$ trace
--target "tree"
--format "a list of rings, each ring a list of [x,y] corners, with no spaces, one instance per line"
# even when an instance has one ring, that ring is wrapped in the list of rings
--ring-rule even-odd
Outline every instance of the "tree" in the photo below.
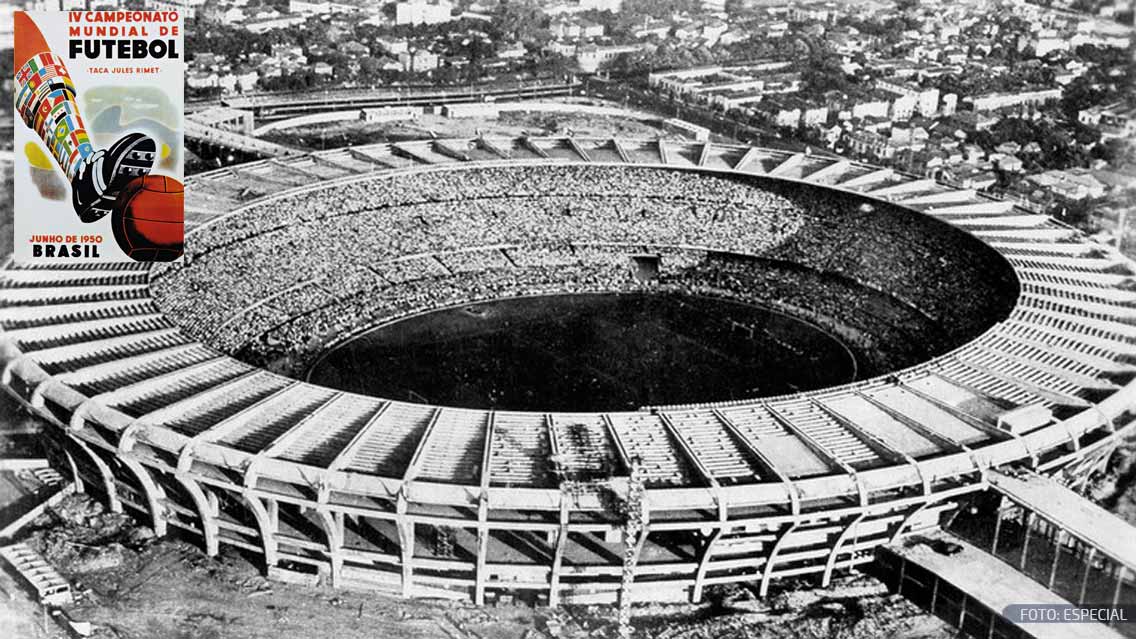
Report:
[[[698,0],[624,0],[621,9],[621,13],[639,18],[646,17],[657,19],[667,19],[676,14],[700,12],[702,3]]]
[[[500,2],[493,14],[492,27],[509,40],[529,40],[533,35],[542,31],[546,33],[548,21],[540,7],[530,2],[507,1]]]
[[[1074,51],[1074,55],[1081,61],[1097,66],[1106,68],[1121,67],[1131,63],[1128,50],[1115,47],[1105,47],[1092,44],[1081,44]]]
[[[186,30],[184,35],[185,39],[185,49],[191,61],[195,51],[211,52],[230,60],[236,60],[250,53],[258,52],[270,53],[272,44],[283,43],[284,32],[272,32],[262,35],[253,34],[241,29],[226,25],[210,23],[203,28]]]
[[[802,94],[810,96],[820,96],[829,91],[835,90],[845,94],[849,91],[850,81],[842,69],[839,61],[835,56],[824,51],[818,52],[814,51],[801,65],[801,84]]]
[[[1113,138],[1094,146],[1089,156],[1095,159],[1101,159],[1114,166],[1129,164],[1136,164],[1136,145],[1130,140],[1122,138]]]
[[[530,71],[535,75],[542,77],[563,78],[573,74],[575,70],[575,64],[573,60],[557,53],[551,52],[543,52],[527,57]]]
[[[608,73],[616,77],[624,77],[640,75],[659,69],[677,68],[694,65],[688,64],[689,60],[683,50],[667,44],[663,44],[656,49],[654,53],[639,51],[620,54],[611,60],[606,66]]]
[[[273,78],[262,80],[262,85],[265,90],[270,91],[302,91],[310,89],[318,84],[318,79],[313,71],[309,69],[305,69],[293,73]]]
[[[781,38],[772,39],[757,35],[754,35],[745,40],[720,47],[720,56],[727,60],[750,60],[775,57],[784,52],[785,40]]]
[[[460,71],[458,68],[451,65],[443,65],[428,73],[435,83],[440,84],[456,84],[461,80]]]
[[[206,99],[220,97],[223,91],[222,87],[215,86],[213,87],[204,87],[195,89],[191,88],[187,88],[187,94],[192,97]]]
[[[1002,118],[990,129],[974,132],[971,141],[985,149],[990,150],[1005,142],[1015,142],[1024,147],[1032,142],[1036,142],[1041,152],[1034,156],[1022,153],[1022,160],[1030,164],[1032,169],[1063,169],[1087,164],[1089,157],[1084,146],[1077,141],[1076,133],[1044,120],[1033,121],[1015,117]],[[1086,140],[1091,139],[1094,134],[1091,130],[1080,131]]]
[[[1076,78],[1066,86],[1060,101],[1060,108],[1069,120],[1076,120],[1080,111],[1087,108],[1104,103],[1110,99],[1111,93],[1103,82],[1099,70],[1094,69]]]
[[[1088,231],[1092,231],[1093,221],[1093,214],[1096,204],[1087,198],[1082,200],[1064,201],[1056,207],[1056,215],[1059,219],[1068,224],[1077,228]]]
[[[593,9],[580,13],[580,17],[603,26],[606,34],[609,36],[625,36],[629,30],[630,25],[626,22],[621,20],[619,15],[610,11],[600,11]]]
[[[383,71],[381,61],[373,56],[364,56],[359,59],[359,71],[360,79],[368,83],[373,83],[381,77]]]

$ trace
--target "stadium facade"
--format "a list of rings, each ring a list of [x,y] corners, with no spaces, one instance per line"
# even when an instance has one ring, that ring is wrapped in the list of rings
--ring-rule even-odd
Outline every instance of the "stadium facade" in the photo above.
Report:
[[[175,528],[197,537],[210,555],[227,545],[260,555],[270,575],[286,578],[319,573],[333,586],[485,601],[504,594],[557,603],[701,599],[713,585],[751,581],[764,593],[776,579],[809,576],[827,583],[835,573],[871,561],[875,547],[936,524],[969,496],[986,489],[988,469],[1012,463],[1066,476],[1087,472],[1117,446],[1115,432],[1133,422],[1136,264],[1060,223],[967,190],[841,159],[712,143],[568,138],[433,140],[343,149],[222,169],[189,179],[187,264],[160,269],[8,266],[0,275],[3,387],[50,423],[55,459],[116,510],[136,513],[162,535]],[[289,220],[330,217],[344,205],[329,198],[343,190],[400,176],[452,177],[462,171],[532,171],[535,166],[666,172],[681,170],[690,179],[741,179],[786,198],[799,189],[841,202],[846,215],[883,216],[904,228],[941,234],[966,260],[925,263],[940,282],[965,261],[982,260],[989,278],[966,276],[945,292],[883,291],[938,327],[942,342],[925,353],[893,353],[902,368],[851,384],[800,394],[724,403],[650,407],[635,412],[558,414],[458,409],[353,395],[307,384],[252,364],[251,343],[276,355],[289,349],[297,319],[327,309],[334,318],[374,280],[395,291],[428,276],[433,290],[456,277],[455,291],[472,291],[462,273],[501,277],[534,264],[542,278],[516,278],[524,290],[563,291],[562,270],[596,283],[580,260],[595,259],[608,273],[620,254],[653,252],[678,265],[702,264],[722,247],[635,238],[570,247],[570,257],[522,259],[516,246],[496,244],[458,252],[402,246],[388,261],[402,272],[370,265],[373,280],[345,283],[293,272],[294,288],[272,293],[277,302],[246,298],[241,283],[257,266],[220,257],[273,231],[263,216],[288,214],[288,202],[312,204]],[[212,267],[231,274],[233,290],[195,290],[195,275],[213,277]],[[920,283],[914,268],[926,255],[903,256],[912,234],[884,238],[913,271],[906,284]],[[989,322],[973,324],[950,308],[984,303]],[[858,262],[859,274],[887,272],[869,260]]]

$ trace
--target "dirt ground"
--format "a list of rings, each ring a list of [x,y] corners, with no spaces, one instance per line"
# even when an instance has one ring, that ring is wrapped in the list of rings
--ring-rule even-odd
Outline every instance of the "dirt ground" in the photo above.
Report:
[[[554,610],[516,605],[478,607],[465,603],[407,600],[389,596],[269,582],[246,557],[226,549],[216,558],[206,557],[195,545],[176,539],[158,540],[126,516],[110,513],[85,495],[74,495],[32,525],[24,539],[70,579],[77,594],[77,602],[64,611],[71,620],[91,622],[99,639],[278,639],[320,637],[359,638],[539,639],[546,637],[583,638],[616,636],[613,607],[570,607]],[[889,637],[915,639],[948,639],[954,632],[903,599],[888,594],[879,582],[867,577],[851,577],[829,590],[795,590],[758,600],[751,591],[739,587],[708,593],[709,603],[701,605],[654,605],[635,608],[637,636],[661,639],[727,637],[751,639],[839,639],[857,637]],[[47,639],[67,636],[60,623],[49,623],[45,634],[39,609],[9,574],[4,589],[17,597],[13,600],[0,597],[0,637]]]

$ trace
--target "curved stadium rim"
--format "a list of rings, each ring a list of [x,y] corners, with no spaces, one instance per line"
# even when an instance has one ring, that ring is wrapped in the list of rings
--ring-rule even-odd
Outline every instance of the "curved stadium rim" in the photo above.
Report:
[[[625,523],[607,510],[599,488],[572,495],[564,486],[537,488],[493,485],[487,471],[494,431],[492,412],[485,421],[484,453],[477,483],[437,483],[412,476],[386,477],[320,468],[245,452],[179,435],[98,405],[50,375],[8,338],[3,348],[5,388],[57,428],[51,430],[59,454],[97,492],[112,504],[137,510],[162,534],[172,525],[200,536],[207,551],[215,554],[221,542],[260,553],[274,575],[304,564],[325,573],[333,585],[377,588],[414,596],[469,596],[483,602],[488,592],[540,593],[549,603],[607,601],[620,597],[621,585],[614,578],[620,562],[574,562],[568,556],[575,539],[618,532]],[[691,486],[648,486],[645,493],[649,544],[640,544],[629,596],[635,599],[700,598],[706,586],[737,581],[758,581],[763,593],[776,578],[812,574],[826,582],[834,571],[869,561],[872,547],[931,524],[969,494],[985,489],[985,470],[996,465],[1022,463],[1053,472],[1107,446],[1130,421],[1136,386],[1132,381],[1069,417],[1020,435],[990,436],[980,447],[960,447],[916,460],[884,442],[860,439],[888,455],[882,466],[855,468],[832,454],[825,474],[805,477],[783,472],[763,454],[759,441],[748,441],[725,421],[720,425],[763,471],[756,483],[725,485],[701,470]],[[472,561],[424,556],[406,548],[430,528],[462,530]],[[520,562],[499,547],[498,535],[537,530],[546,535],[547,560]],[[398,550],[363,549],[347,537],[352,518],[392,526]],[[653,419],[676,455],[698,457],[680,427],[662,418],[685,408],[664,407],[633,414]],[[786,398],[872,393],[894,385],[878,378],[849,386],[758,401],[765,410]],[[659,560],[646,550],[675,533],[693,550],[691,557]],[[903,387],[964,351],[967,346],[893,375]],[[318,533],[299,539],[273,512],[304,517]],[[622,495],[627,478],[616,476],[605,489]],[[416,445],[416,454],[427,452],[428,431]],[[552,417],[538,423],[554,438]],[[1002,326],[994,326],[974,342],[997,335]],[[621,543],[606,540],[602,542],[617,556]],[[511,166],[515,159],[477,164]],[[708,412],[718,414],[729,406],[715,404]],[[1132,344],[1130,336],[1112,342]],[[726,546],[743,549],[725,555]],[[623,447],[609,423],[617,447]]]

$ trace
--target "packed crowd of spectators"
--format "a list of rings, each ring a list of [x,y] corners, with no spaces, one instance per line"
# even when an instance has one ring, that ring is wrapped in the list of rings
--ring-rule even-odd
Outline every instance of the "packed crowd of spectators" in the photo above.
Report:
[[[914,360],[978,333],[1011,307],[1017,282],[1000,256],[945,224],[886,204],[869,205],[848,194],[775,181],[643,167],[534,165],[430,170],[378,176],[295,193],[260,203],[199,229],[188,237],[186,263],[156,268],[151,283],[160,305],[195,337],[261,362],[284,361],[293,369],[331,341],[375,323],[439,307],[505,296],[626,290],[647,285],[633,278],[629,255],[660,254],[668,270],[661,282],[704,294],[724,295],[790,307],[868,350],[886,343],[915,343],[908,348],[882,349],[881,365]]]
[[[972,338],[998,319],[1008,315],[1017,297],[1017,281],[1010,264],[995,251],[943,222],[901,207],[854,198],[842,193],[820,189],[802,189],[791,197],[809,210],[825,212],[811,217],[805,232],[794,235],[762,256],[793,262],[826,273],[838,274],[885,293],[903,302],[942,326],[956,339]],[[786,189],[785,184],[773,183],[770,188]]]
[[[392,321],[427,310],[506,297],[574,293],[618,292],[637,290],[645,285],[630,277],[628,269],[612,268],[613,256],[596,262],[582,260],[574,263],[499,269],[487,271],[463,271],[448,275],[364,287],[345,297],[324,299],[324,304],[270,328],[245,322],[231,324],[229,330],[216,335],[216,341],[229,346],[244,344],[238,354],[242,359],[284,373],[302,372],[330,343],[377,323]]]
[[[805,218],[788,200],[730,179],[664,170],[605,167],[538,166],[409,172],[312,190],[261,203],[198,230],[187,238],[186,264],[157,270],[152,285],[168,312],[206,330],[231,320],[251,304],[310,281],[337,294],[359,277],[375,279],[378,264],[386,264],[378,279],[397,281],[448,273],[436,260],[412,257],[481,246],[573,243],[598,241],[729,247],[741,251],[764,251],[798,230]]]
[[[860,377],[868,377],[915,364],[947,350],[956,343],[941,325],[896,298],[838,275],[824,273],[789,262],[739,256],[712,256],[684,271],[681,280],[684,290],[693,294],[733,299],[770,305],[810,321],[837,336],[847,345],[856,350]]]
[[[669,236],[677,238],[702,237],[705,243],[747,250],[759,249],[795,231],[804,218],[791,201],[734,179],[652,168],[564,165],[531,165],[511,167],[448,168],[391,174],[305,191],[260,203],[220,223],[202,229],[190,239],[186,254],[190,260],[253,237],[318,221],[325,223],[340,217],[352,217],[344,239],[359,239],[369,233],[384,234],[380,248],[392,256],[537,238],[591,239],[597,232],[612,240],[641,236],[646,228],[657,241]],[[285,250],[293,237],[276,242]],[[327,225],[320,225],[320,232],[333,233]],[[311,237],[298,240],[306,245]]]
[[[238,353],[245,360],[289,375],[303,372],[330,344],[375,324],[397,320],[423,311],[508,297],[557,294],[649,291],[713,297],[773,307],[813,322],[836,335],[856,350],[864,374],[870,375],[913,364],[946,350],[952,342],[937,324],[895,299],[846,279],[786,263],[736,255],[723,255],[692,249],[607,245],[578,245],[558,251],[553,247],[513,248],[511,261],[495,261],[486,257],[483,270],[462,270],[394,282],[372,282],[347,295],[305,299],[304,313],[286,312],[286,303],[273,304],[274,315],[267,317],[258,310],[214,333],[211,341]],[[636,279],[630,256],[643,251],[664,255],[657,279]],[[457,254],[438,254],[436,259],[444,264]],[[470,251],[459,254],[468,260],[482,252]]]

